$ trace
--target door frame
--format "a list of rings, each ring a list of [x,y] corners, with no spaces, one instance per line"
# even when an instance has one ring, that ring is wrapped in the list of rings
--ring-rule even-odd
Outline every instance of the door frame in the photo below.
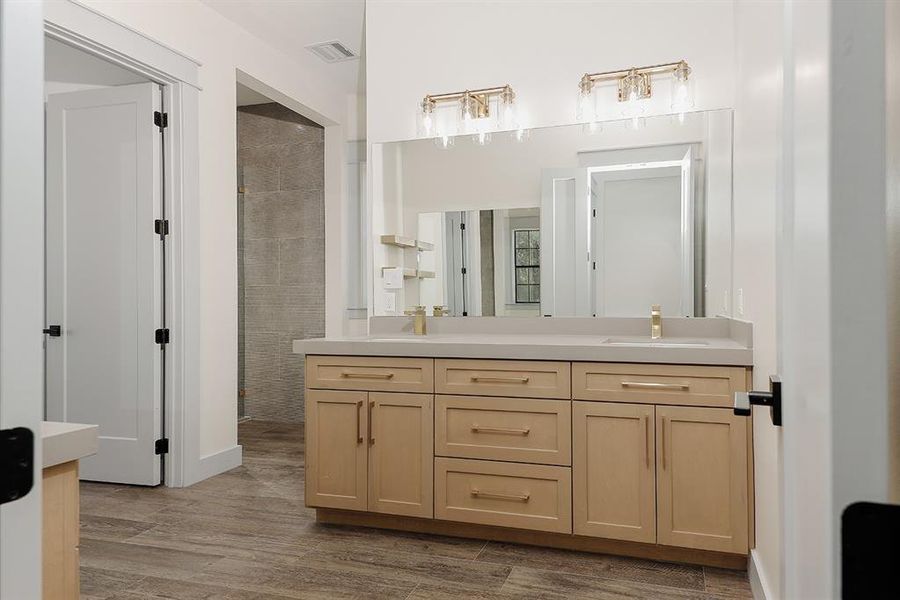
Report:
[[[164,483],[170,487],[188,486],[206,477],[199,446],[199,406],[195,403],[184,403],[184,398],[200,398],[200,365],[199,354],[186,352],[186,348],[199,347],[200,329],[199,282],[185,279],[184,273],[197,273],[200,259],[198,237],[189,233],[199,231],[199,179],[197,169],[199,150],[199,62],[159,43],[85,6],[71,2],[44,3],[44,35],[137,73],[162,86],[162,109],[168,113],[168,123],[163,140],[163,213],[169,221],[169,236],[166,241],[165,272],[165,323],[172,333],[172,342],[166,345],[163,363],[165,375],[163,407],[163,431],[169,442],[169,451],[164,462]]]

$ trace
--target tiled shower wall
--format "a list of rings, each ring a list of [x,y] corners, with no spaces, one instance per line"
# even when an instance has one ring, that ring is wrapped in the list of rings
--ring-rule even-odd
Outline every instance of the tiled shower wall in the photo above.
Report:
[[[250,418],[288,422],[303,422],[304,365],[302,357],[292,354],[291,347],[294,339],[324,336],[324,128],[276,103],[239,107],[237,116],[239,181],[244,192],[238,195],[239,325],[239,377],[245,413]]]

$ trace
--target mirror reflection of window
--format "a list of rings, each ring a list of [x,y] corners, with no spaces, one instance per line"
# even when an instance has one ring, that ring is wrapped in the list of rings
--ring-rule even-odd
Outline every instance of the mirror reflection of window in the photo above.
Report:
[[[516,229],[514,233],[514,254],[515,300],[516,304],[531,304],[540,302],[540,231],[536,229]]]

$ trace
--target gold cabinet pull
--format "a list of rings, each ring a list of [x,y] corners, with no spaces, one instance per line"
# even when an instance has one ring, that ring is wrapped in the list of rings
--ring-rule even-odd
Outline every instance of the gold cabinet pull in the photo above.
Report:
[[[356,403],[356,422],[357,440],[357,444],[363,443],[363,439],[361,429],[361,411],[363,403],[361,400]]]
[[[662,423],[662,429],[661,433],[662,441],[662,467],[664,471],[666,468],[666,452],[667,448],[666,441],[666,429],[667,419],[663,416]]]
[[[514,377],[512,376],[508,377],[496,376],[471,376],[471,381],[474,382],[508,383],[518,383],[523,384],[528,383],[530,378],[527,376]]]
[[[524,435],[528,435],[530,432],[530,428],[512,428],[490,427],[485,427],[473,424],[470,430],[474,433],[494,433],[501,434]]]
[[[646,415],[643,416],[645,428],[645,451],[646,465],[649,470],[650,466],[650,434],[649,417]]]
[[[372,379],[390,379],[394,377],[394,372],[380,373],[371,373],[359,372],[341,371],[341,378]]]
[[[368,420],[369,442],[370,446],[375,444],[375,440],[373,432],[373,420],[372,416],[375,403],[375,401],[370,401],[368,404]]]
[[[526,493],[518,494],[508,494],[496,492],[481,491],[477,489],[472,489],[469,494],[475,498],[485,498],[505,500],[524,502],[528,502],[530,499],[530,494]]]
[[[685,382],[675,384],[671,383],[643,382],[622,381],[620,385],[624,388],[656,389],[663,390],[673,390],[688,391],[690,388],[690,384]]]

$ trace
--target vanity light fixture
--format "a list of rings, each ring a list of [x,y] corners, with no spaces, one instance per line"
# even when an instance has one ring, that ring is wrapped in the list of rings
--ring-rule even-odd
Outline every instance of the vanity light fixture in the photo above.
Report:
[[[632,120],[632,126],[636,128],[640,126],[645,109],[645,103],[652,95],[652,79],[654,75],[669,73],[673,76],[671,109],[680,114],[693,107],[693,86],[690,77],[691,69],[685,60],[676,62],[654,65],[644,67],[596,73],[585,73],[579,82],[579,88],[577,100],[577,120],[590,126],[599,121],[601,111],[595,83],[603,81],[617,81],[617,101],[622,104],[621,110],[622,116]]]
[[[418,136],[423,137],[434,137],[437,144],[445,148],[451,145],[453,136],[457,134],[471,134],[475,143],[482,145],[490,142],[491,130],[515,130],[517,139],[526,137],[520,126],[515,99],[516,95],[510,85],[440,94],[430,94],[425,96],[418,107]],[[456,119],[449,122],[438,117],[438,106],[445,103],[457,103],[458,111]]]

